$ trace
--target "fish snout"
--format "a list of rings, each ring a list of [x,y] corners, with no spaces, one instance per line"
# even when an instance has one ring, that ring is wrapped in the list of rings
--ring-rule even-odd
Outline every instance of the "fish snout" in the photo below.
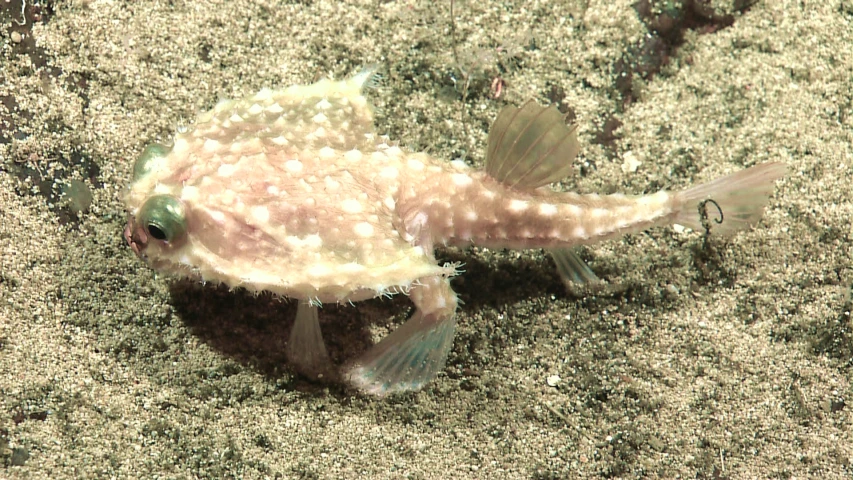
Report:
[[[144,251],[147,246],[148,240],[148,235],[142,226],[137,224],[134,217],[130,217],[124,229],[123,235],[126,241],[134,253],[138,256],[145,258]]]

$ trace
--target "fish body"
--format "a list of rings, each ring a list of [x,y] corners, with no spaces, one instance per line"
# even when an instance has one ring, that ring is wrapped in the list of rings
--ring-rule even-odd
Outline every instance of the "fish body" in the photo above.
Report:
[[[256,292],[265,291],[299,300],[297,318],[287,346],[289,360],[301,371],[312,376],[338,376],[328,359],[319,326],[317,306],[329,302],[351,302],[398,293],[406,293],[418,308],[412,318],[342,370],[343,379],[362,391],[380,395],[420,388],[443,368],[454,335],[457,300],[449,281],[457,272],[455,265],[438,265],[433,253],[436,245],[475,245],[498,248],[547,248],[554,256],[561,275],[568,281],[590,281],[596,277],[569,248],[675,222],[700,228],[699,202],[711,199],[726,219],[714,230],[727,235],[755,223],[785,166],[778,163],[763,164],[682,192],[660,192],[644,196],[572,194],[552,191],[547,185],[570,175],[579,148],[574,129],[566,125],[557,110],[532,103],[504,109],[490,130],[485,170],[476,170],[459,161],[447,162],[394,146],[374,132],[372,108],[362,92],[375,79],[374,69],[367,69],[343,81],[323,80],[311,85],[261,91],[244,99],[223,101],[199,116],[193,126],[177,134],[171,146],[149,145],[136,162],[126,202],[130,217],[124,233],[129,246],[155,269]]]

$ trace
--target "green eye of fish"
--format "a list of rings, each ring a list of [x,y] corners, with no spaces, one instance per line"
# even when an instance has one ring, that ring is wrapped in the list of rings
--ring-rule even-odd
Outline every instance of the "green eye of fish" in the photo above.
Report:
[[[156,143],[152,143],[147,145],[134,164],[133,169],[133,181],[137,180],[154,170],[158,162],[168,154],[169,150],[166,146]]]
[[[136,218],[139,225],[143,227],[150,237],[162,241],[172,243],[183,238],[186,233],[187,225],[184,207],[181,201],[171,195],[156,195],[151,197],[142,205]]]

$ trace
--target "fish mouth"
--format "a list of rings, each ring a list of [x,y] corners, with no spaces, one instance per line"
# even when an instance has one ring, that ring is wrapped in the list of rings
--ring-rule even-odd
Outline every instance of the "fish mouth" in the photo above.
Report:
[[[148,240],[148,235],[141,225],[136,224],[135,217],[130,217],[124,229],[123,236],[133,252],[138,256],[143,259],[147,257],[144,252],[147,246]]]

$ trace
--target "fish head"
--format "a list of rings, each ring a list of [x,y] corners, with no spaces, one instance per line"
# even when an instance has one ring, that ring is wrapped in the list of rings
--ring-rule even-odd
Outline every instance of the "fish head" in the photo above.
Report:
[[[191,207],[183,198],[184,182],[174,179],[175,167],[180,164],[171,154],[171,148],[164,145],[153,143],[145,148],[134,164],[132,181],[125,196],[126,207],[129,214],[123,233],[124,239],[135,254],[157,270],[184,274],[193,270],[194,265],[190,262],[187,253],[193,249],[193,243],[189,234],[191,226]]]

